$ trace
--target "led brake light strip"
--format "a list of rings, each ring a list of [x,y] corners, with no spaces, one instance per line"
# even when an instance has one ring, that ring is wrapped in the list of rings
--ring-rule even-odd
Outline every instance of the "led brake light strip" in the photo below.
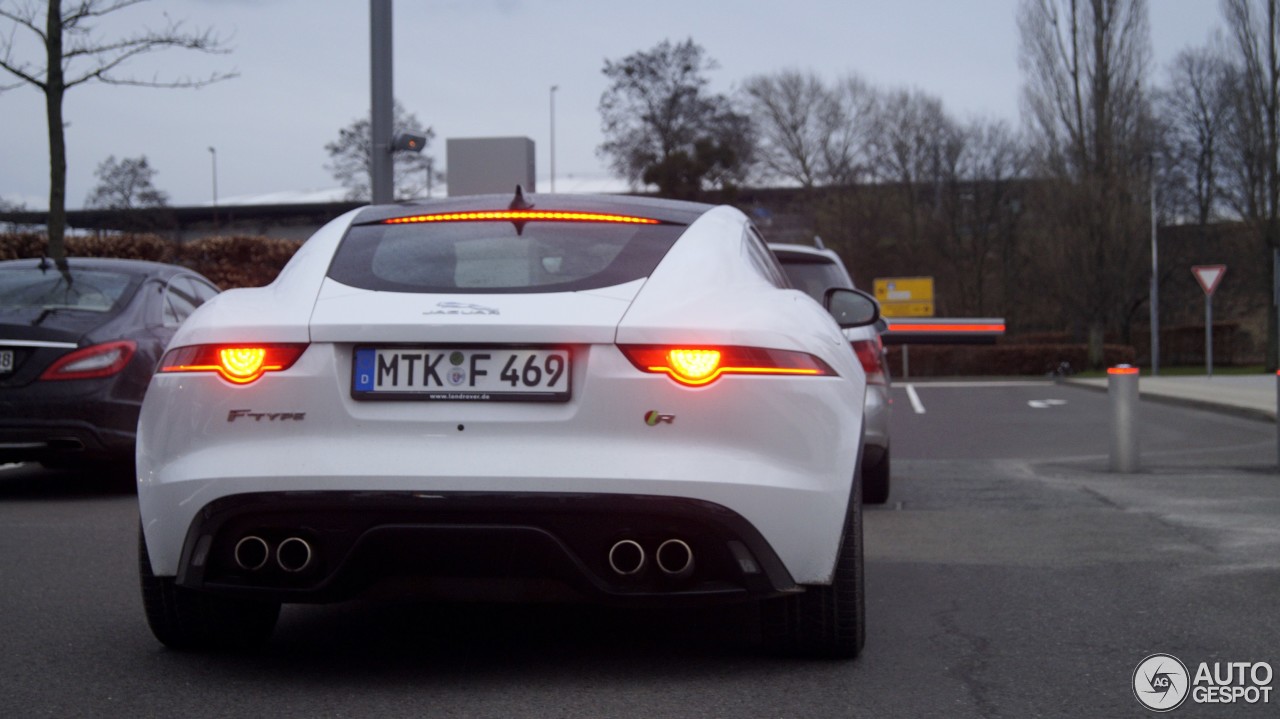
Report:
[[[659,220],[642,217],[602,213],[526,210],[503,210],[429,214],[384,219],[381,224],[398,224],[481,221],[533,221],[590,222],[653,225],[660,224]]]

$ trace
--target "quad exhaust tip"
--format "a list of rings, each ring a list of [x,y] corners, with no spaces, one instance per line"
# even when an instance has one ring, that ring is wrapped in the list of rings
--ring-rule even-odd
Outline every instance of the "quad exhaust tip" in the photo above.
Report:
[[[265,567],[271,556],[270,548],[265,540],[258,536],[250,535],[244,537],[237,542],[234,549],[234,557],[237,564],[241,569],[248,571],[258,571]]]
[[[655,561],[659,569],[666,575],[673,578],[680,579],[690,576],[694,570],[694,558],[693,551],[687,543],[679,539],[667,539],[660,545],[655,553]]]
[[[298,537],[289,537],[281,542],[276,551],[276,560],[279,567],[286,572],[293,573],[301,572],[310,566],[314,555],[311,545],[305,540]]]
[[[611,547],[608,556],[609,565],[614,572],[623,576],[634,576],[643,570],[647,562],[647,557],[645,551],[641,545],[633,540],[625,539],[617,542]]]

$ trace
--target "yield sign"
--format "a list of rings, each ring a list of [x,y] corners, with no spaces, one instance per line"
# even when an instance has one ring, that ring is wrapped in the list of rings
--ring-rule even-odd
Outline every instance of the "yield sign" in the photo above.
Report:
[[[1205,292],[1206,296],[1211,296],[1225,273],[1226,269],[1226,265],[1208,265],[1204,266],[1194,266],[1192,269],[1193,274]]]

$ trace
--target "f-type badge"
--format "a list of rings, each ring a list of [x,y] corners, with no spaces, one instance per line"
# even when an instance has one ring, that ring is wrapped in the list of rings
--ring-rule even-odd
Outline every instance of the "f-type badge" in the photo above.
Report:
[[[654,411],[649,411],[644,418],[645,423],[650,426],[655,426],[659,424],[673,424],[676,416],[672,414],[665,414]]]
[[[443,301],[436,304],[436,309],[424,311],[423,315],[499,315],[500,313],[498,309],[470,303],[451,301]]]

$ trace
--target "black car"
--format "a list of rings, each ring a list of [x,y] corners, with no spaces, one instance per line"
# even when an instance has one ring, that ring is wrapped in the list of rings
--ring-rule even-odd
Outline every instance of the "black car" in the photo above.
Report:
[[[53,467],[102,462],[131,466],[139,411],[151,374],[178,325],[197,307],[220,291],[206,278],[183,267],[147,261],[70,257],[62,267],[48,258],[0,261],[0,464],[34,461]]]

